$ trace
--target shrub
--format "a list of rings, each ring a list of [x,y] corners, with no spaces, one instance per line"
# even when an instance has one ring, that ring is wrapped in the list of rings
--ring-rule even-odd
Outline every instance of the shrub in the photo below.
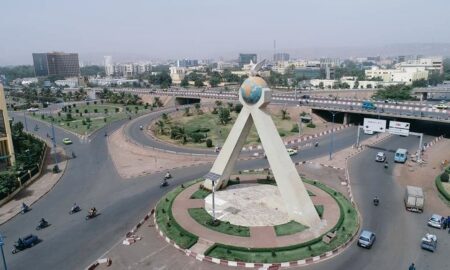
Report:
[[[316,126],[316,125],[312,123],[308,123],[307,126],[309,128],[315,128]]]
[[[441,174],[440,178],[442,182],[449,182],[449,174],[445,172]]]
[[[60,170],[58,166],[59,165],[54,165],[53,169],[52,170],[53,173],[58,173]]]
[[[286,136],[285,132],[281,131],[280,130],[279,135],[282,137]]]
[[[206,141],[206,146],[209,148],[213,146],[212,140],[208,138]]]
[[[98,109],[96,107],[94,110],[94,113],[98,113]]]
[[[299,128],[298,124],[294,124],[291,129],[291,132],[299,132]]]

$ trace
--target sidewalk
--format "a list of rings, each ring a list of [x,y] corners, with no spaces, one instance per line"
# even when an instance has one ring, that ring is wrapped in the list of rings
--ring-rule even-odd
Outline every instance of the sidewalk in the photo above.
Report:
[[[0,207],[0,225],[17,215],[21,210],[22,201],[23,202],[30,206],[51,190],[56,183],[57,183],[64,173],[67,163],[67,158],[62,147],[57,147],[58,166],[61,171],[55,175],[52,171],[54,164],[53,156],[50,148],[47,152],[45,163],[42,169],[41,176],[35,180],[32,184],[20,191],[11,201]]]

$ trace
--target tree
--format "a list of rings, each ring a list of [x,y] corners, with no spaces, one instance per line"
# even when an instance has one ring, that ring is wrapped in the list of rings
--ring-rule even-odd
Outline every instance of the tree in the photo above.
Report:
[[[281,109],[280,112],[281,112],[281,116],[282,120],[290,119],[289,118],[289,111],[288,113],[287,109]]]
[[[230,111],[228,108],[223,108],[222,106],[219,110],[218,114],[219,118],[219,122],[223,125],[225,125],[229,123],[230,120],[231,122]]]
[[[203,87],[204,85],[204,81],[202,80],[204,79],[198,78],[194,81],[194,86],[197,87]]]
[[[244,106],[240,103],[239,103],[234,106],[234,110],[236,113],[240,113],[243,107]]]
[[[158,120],[155,124],[157,128],[157,132],[163,135],[165,134],[165,122],[161,120]]]
[[[424,79],[419,79],[421,80],[416,80],[412,82],[412,86],[413,88],[418,87],[427,87],[428,85],[428,81]]]
[[[191,116],[190,112],[190,108],[188,107],[187,106],[184,110],[184,116],[188,116],[187,117]]]
[[[200,115],[201,114],[203,114],[203,111],[201,109],[201,104],[200,103],[196,103],[194,106],[196,110],[196,113]]]
[[[209,149],[210,148],[213,146],[212,140],[208,138],[207,140],[206,138],[206,145]]]
[[[222,79],[221,75],[217,72],[215,72],[217,71],[213,72],[209,80],[209,82],[211,86],[211,87],[215,87],[219,84],[221,83]]]
[[[180,84],[181,87],[187,88],[189,85],[189,81],[187,77],[184,77]]]
[[[320,82],[318,86],[320,89],[324,89],[324,85],[323,82]]]
[[[162,112],[161,117],[164,122],[169,122],[170,119],[168,114],[167,113],[163,113]]]
[[[154,100],[152,106],[155,107],[163,107],[163,104],[160,98],[161,97],[154,97]]]
[[[222,107],[222,101],[218,100],[215,101],[216,106],[220,107],[221,105]]]
[[[378,90],[372,97],[376,99],[381,99],[386,100],[384,99],[404,100],[412,99],[411,94],[412,87],[401,84],[396,84],[398,85],[394,85],[388,86],[383,89]]]
[[[357,79],[354,84],[353,88],[356,89],[359,87],[359,82]]]

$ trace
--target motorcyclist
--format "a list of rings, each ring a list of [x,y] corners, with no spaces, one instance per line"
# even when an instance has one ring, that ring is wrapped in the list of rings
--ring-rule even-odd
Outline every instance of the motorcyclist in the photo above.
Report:
[[[315,142],[314,146],[317,147],[319,146],[319,142]]]
[[[41,227],[43,227],[47,225],[49,223],[43,218],[41,218],[39,225]]]
[[[26,210],[25,211],[29,209],[29,206],[23,202],[22,205],[22,210]]]
[[[139,126],[140,130],[143,130],[143,126],[141,125]]]
[[[72,150],[72,158],[75,158],[76,156],[74,152]]]
[[[71,209],[72,212],[74,212],[78,209],[78,205],[75,203],[73,203],[73,205]]]
[[[95,207],[92,207],[89,211],[89,216],[94,216],[95,215],[97,211]]]
[[[170,178],[171,178],[171,174],[167,171],[164,178],[166,180]]]
[[[379,200],[378,196],[375,196],[373,200],[374,204],[378,204],[379,202]]]
[[[413,262],[409,267],[408,269],[411,270],[416,270],[415,265]]]
[[[388,166],[388,161],[386,160],[384,164],[384,166],[387,170]]]

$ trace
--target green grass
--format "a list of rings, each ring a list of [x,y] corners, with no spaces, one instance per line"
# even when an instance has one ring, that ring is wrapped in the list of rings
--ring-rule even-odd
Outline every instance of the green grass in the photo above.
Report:
[[[195,235],[187,231],[178,224],[175,220],[172,213],[172,208],[173,202],[176,197],[179,193],[185,189],[179,186],[174,189],[168,193],[158,203],[156,207],[156,221],[160,229],[165,235],[176,243],[182,248],[186,249],[192,247],[198,240],[198,236]],[[200,180],[195,180],[184,185],[186,188]]]
[[[450,204],[450,194],[447,190],[445,185],[449,185],[449,183],[444,183],[442,182],[440,177],[442,173],[440,173],[435,179],[435,183],[437,188],[440,193],[442,198],[446,203],[447,205]],[[447,168],[447,169],[442,172],[446,172],[448,171],[450,167]]]
[[[330,231],[338,230],[336,237],[330,244],[326,244],[321,241],[323,235],[304,243],[290,246],[275,248],[247,248],[224,245],[217,243],[208,249],[205,253],[205,255],[228,260],[249,262],[268,263],[293,261],[319,255],[332,250],[345,243],[352,235],[356,234],[359,227],[359,222],[357,213],[349,201],[340,193],[335,191],[321,183],[313,181],[304,178],[304,182],[315,185],[331,195],[337,202],[339,206],[341,215],[336,225]]]
[[[135,106],[126,106],[115,104],[98,104],[94,105],[91,101],[90,105],[82,104],[77,104],[76,107],[72,107],[71,110],[72,120],[68,121],[67,118],[67,113],[61,111],[59,114],[55,112],[50,116],[53,116],[53,122],[55,125],[65,129],[82,135],[91,133],[113,122],[127,118],[131,115],[135,115]],[[49,114],[44,115],[44,120],[40,114],[27,113],[32,117],[51,123],[52,121]],[[145,110],[143,105],[138,106],[138,113],[142,113],[150,110],[150,108]],[[130,108],[130,112],[126,112],[126,107]],[[115,108],[119,108],[119,112],[115,112]],[[97,113],[94,113],[95,109],[97,109]],[[89,113],[84,113],[86,109]],[[104,109],[109,110],[105,113]],[[90,122],[86,121],[89,117]],[[77,109],[79,112],[75,113]]]
[[[314,205],[317,212],[320,218],[322,218],[324,209],[324,206],[322,205]]]
[[[172,123],[180,125],[184,127],[186,132],[193,130],[198,130],[204,128],[210,129],[206,136],[211,139],[214,145],[222,145],[227,137],[238,115],[234,112],[230,113],[232,120],[226,125],[221,125],[217,114],[215,115],[209,112],[205,112],[202,114],[197,115],[193,107],[191,110],[191,116],[187,116],[177,117],[176,119],[172,119]],[[293,132],[289,131],[296,122],[290,119],[282,120],[280,114],[271,115],[280,134],[284,134],[286,136],[290,136],[298,134],[298,132]],[[255,127],[253,126],[246,140],[246,144],[258,144],[260,143],[258,134]],[[162,140],[177,144],[182,144],[180,141],[172,140],[168,134],[164,135],[153,132],[157,137]],[[199,143],[187,142],[184,146],[206,148],[206,144],[203,142]],[[155,131],[155,127],[151,128]]]
[[[274,226],[275,231],[277,236],[289,235],[301,232],[308,228],[308,226],[306,226],[295,221],[290,221],[290,222],[283,224]]]
[[[209,225],[213,218],[205,209],[201,208],[192,208],[188,210],[190,216],[200,224],[210,229],[221,233],[235,236],[248,237],[250,236],[250,231],[249,227],[230,224],[229,222],[220,221],[220,225],[216,226]]]
[[[192,194],[190,198],[193,199],[205,199],[210,193],[211,195],[211,191],[203,189],[198,189],[197,191]]]

